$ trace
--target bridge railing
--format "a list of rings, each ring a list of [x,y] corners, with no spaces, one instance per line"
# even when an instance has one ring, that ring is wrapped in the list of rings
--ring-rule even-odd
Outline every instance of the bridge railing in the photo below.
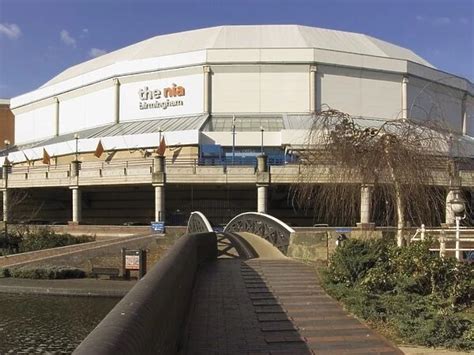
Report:
[[[232,219],[225,227],[224,232],[248,232],[260,236],[272,244],[284,254],[287,255],[289,245],[291,236],[295,231],[285,223],[274,217],[265,213],[253,212],[247,212],[239,215]]]
[[[187,228],[187,234],[195,233],[212,232],[213,232],[213,229],[210,223],[203,213],[202,213],[198,211],[193,211],[195,212],[192,212],[188,221]]]
[[[180,238],[167,253],[151,270],[148,274],[135,285],[75,350],[74,354],[86,355],[95,354],[107,355],[126,354],[178,354],[182,344],[187,315],[191,302],[193,287],[199,265],[217,258],[217,241],[215,233],[187,234]]]

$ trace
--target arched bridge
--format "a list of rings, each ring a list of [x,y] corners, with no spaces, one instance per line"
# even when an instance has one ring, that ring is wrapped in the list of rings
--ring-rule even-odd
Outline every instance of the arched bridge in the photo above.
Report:
[[[233,218],[222,231],[213,231],[212,224],[201,212],[193,212],[189,219],[186,235],[180,238],[167,254],[117,305],[76,350],[76,354],[253,354],[368,354],[372,353],[403,354],[397,348],[345,312],[319,285],[314,268],[285,256],[291,241],[293,229],[270,215],[259,213],[244,213]]]

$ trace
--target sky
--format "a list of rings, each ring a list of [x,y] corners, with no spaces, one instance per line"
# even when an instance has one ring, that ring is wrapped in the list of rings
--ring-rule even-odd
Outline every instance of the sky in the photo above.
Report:
[[[258,24],[296,24],[362,33],[411,49],[439,69],[474,81],[474,0],[243,0],[239,1],[229,0],[56,0],[0,0],[0,98],[10,98],[34,90],[67,68],[100,55],[157,35],[219,25]]]

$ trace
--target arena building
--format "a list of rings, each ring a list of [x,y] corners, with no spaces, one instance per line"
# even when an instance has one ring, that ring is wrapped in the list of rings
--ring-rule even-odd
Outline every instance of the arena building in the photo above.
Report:
[[[158,36],[115,51],[67,69],[37,89],[11,99],[11,108],[15,116],[15,145],[7,150],[8,161],[13,163],[8,182],[3,181],[3,189],[28,190],[30,205],[37,205],[36,215],[48,221],[98,223],[146,222],[166,219],[167,223],[179,223],[191,210],[200,210],[221,224],[241,211],[256,210],[266,211],[297,225],[313,224],[312,217],[294,209],[288,198],[288,186],[295,181],[294,152],[302,147],[315,112],[326,106],[348,113],[371,126],[387,120],[438,120],[470,141],[474,133],[474,86],[469,80],[441,71],[410,50],[366,35],[297,25],[257,25],[253,26],[223,26]],[[164,136],[166,169],[154,157],[154,152]],[[265,152],[271,167],[255,172],[256,156]],[[99,141],[105,152],[96,155]]]

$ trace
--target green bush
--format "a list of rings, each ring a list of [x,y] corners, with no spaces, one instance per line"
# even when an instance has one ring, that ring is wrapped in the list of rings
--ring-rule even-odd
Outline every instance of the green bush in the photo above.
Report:
[[[6,278],[11,276],[10,274],[10,270],[7,268],[1,268],[0,266],[0,278]]]
[[[66,266],[40,266],[36,267],[30,266],[25,266],[23,267],[13,268],[9,269],[9,273],[11,277],[19,278],[38,279],[59,279],[80,278],[84,278],[86,275],[85,271],[77,268]]]
[[[78,236],[73,236],[69,234],[57,234],[47,227],[39,227],[23,226],[14,231],[11,237],[18,241],[19,252],[26,252],[39,250],[59,247],[94,241],[95,237],[86,235]]]
[[[463,349],[474,349],[474,339],[473,322],[462,312],[471,307],[474,293],[474,265],[461,263],[451,258],[440,258],[429,251],[431,241],[418,242],[400,249],[392,243],[381,240],[349,240],[337,248],[330,261],[330,265],[323,274],[323,283],[330,294],[342,301],[353,313],[390,331],[390,333],[406,342],[427,346],[440,346]]]

